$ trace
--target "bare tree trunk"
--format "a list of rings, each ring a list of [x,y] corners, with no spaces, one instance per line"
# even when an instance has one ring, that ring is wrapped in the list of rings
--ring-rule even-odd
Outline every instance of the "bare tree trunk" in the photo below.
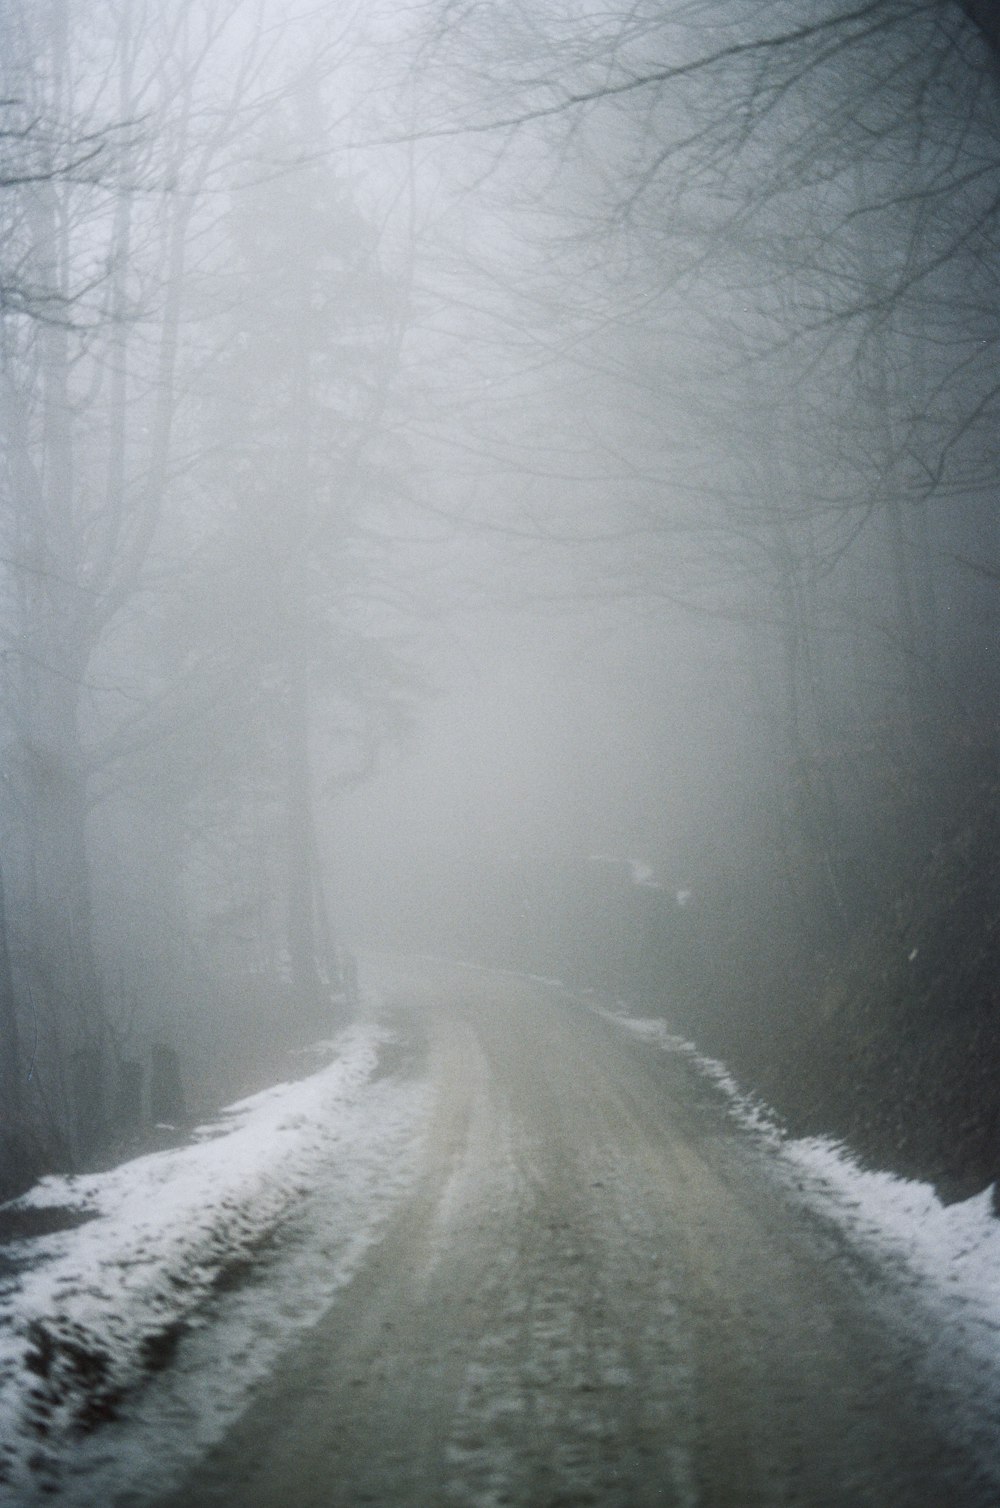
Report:
[[[308,1006],[317,1005],[322,996],[317,964],[313,853],[314,848],[312,784],[309,755],[309,702],[307,672],[303,663],[292,671],[286,697],[286,859],[288,946],[293,991],[300,1002]]]
[[[0,1199],[17,1188],[27,1170],[26,1122],[24,1096],[24,1078],[18,1012],[8,941],[8,928],[2,864],[0,864],[0,1098]]]

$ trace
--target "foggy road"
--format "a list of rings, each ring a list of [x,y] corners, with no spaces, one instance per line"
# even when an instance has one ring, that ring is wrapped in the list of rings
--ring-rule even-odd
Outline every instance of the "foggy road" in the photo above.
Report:
[[[995,1502],[995,1493],[947,1436],[944,1410],[916,1346],[892,1323],[892,1278],[869,1269],[768,1173],[764,1153],[726,1119],[717,1098],[681,1058],[652,1052],[605,1018],[542,983],[426,962],[389,992],[389,1006],[436,1091],[419,1179],[347,1288],[259,1389],[245,1414],[164,1508],[220,1504],[305,1508],[333,1505],[695,1505],[962,1505]]]

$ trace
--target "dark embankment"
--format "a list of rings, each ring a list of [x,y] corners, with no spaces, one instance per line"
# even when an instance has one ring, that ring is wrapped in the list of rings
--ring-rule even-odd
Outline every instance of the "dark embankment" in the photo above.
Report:
[[[660,989],[644,992],[706,1051],[718,1055],[781,1113],[794,1133],[828,1133],[842,1138],[868,1163],[931,1181],[946,1198],[962,1198],[1000,1179],[1000,785],[984,778],[940,821],[907,823],[902,812],[894,830],[905,838],[891,853],[878,830],[861,850],[855,887],[831,907],[818,860],[790,865],[787,848],[772,864],[734,870],[704,894],[702,904],[674,922],[671,944],[661,952]]]

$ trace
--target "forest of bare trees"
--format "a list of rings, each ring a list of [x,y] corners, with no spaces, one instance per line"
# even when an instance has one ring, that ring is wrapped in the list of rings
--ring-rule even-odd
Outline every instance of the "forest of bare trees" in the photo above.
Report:
[[[997,29],[988,6],[878,0],[864,4],[763,4],[724,14],[710,4],[642,4],[593,16],[572,6],[523,4],[498,20],[473,5],[440,7],[432,33],[440,134],[463,125],[476,139],[480,180],[496,205],[519,203],[527,266],[515,294],[535,318],[541,364],[550,378],[557,341],[579,375],[574,393],[600,394],[573,455],[601,488],[577,487],[568,511],[525,466],[519,526],[564,542],[590,592],[714,619],[739,644],[764,738],[729,857],[699,876],[706,899],[700,924],[665,915],[642,986],[686,1002],[688,1024],[814,1127],[836,1122],[909,1170],[963,1159],[989,1177],[997,1156],[991,1076],[996,1065],[997,543],[996,511],[998,187]],[[595,546],[581,573],[588,530]]]
[[[195,1041],[199,1081],[226,1076],[212,1059],[213,1019],[242,1007],[321,1022],[338,996],[338,928],[327,871],[330,802],[371,775],[446,673],[423,651],[427,627],[471,641],[474,610],[551,614],[564,624],[611,612],[636,645],[628,673],[642,686],[652,643],[680,661],[690,623],[722,669],[704,695],[738,704],[752,733],[730,759],[734,787],[702,805],[740,813],[728,852],[683,852],[702,909],[649,924],[640,977],[780,1096],[782,1042],[849,1073],[839,1027],[862,1011],[876,1081],[903,1019],[976,1003],[978,1057],[994,988],[998,698],[996,481],[1000,104],[996,20],[974,0],[767,0],[733,10],[699,0],[652,0],[594,11],[562,0],[519,0],[500,9],[454,0],[325,16],[269,0],[193,0],[161,9],[114,0],[18,0],[0,22],[0,729],[0,1089],[3,1105],[0,1188],[102,1155],[152,1116],[182,1113],[170,1055]],[[646,765],[630,820],[658,832],[654,765],[668,739],[706,747],[715,724],[694,695],[682,706],[645,706]],[[963,967],[950,963],[944,932],[962,938]],[[996,1155],[980,1115],[976,1156]],[[659,838],[658,868],[682,863]]]
[[[381,566],[357,532],[360,501],[393,494],[385,424],[401,336],[400,302],[380,261],[379,235],[333,163],[315,156],[330,79],[352,48],[254,5],[189,3],[160,14],[130,6],[56,3],[13,7],[4,20],[3,341],[3,875],[4,1138],[8,1177],[96,1155],[113,1134],[136,1129],[151,1052],[175,1087],[156,1094],[161,1114],[181,1107],[171,1063],[180,1006],[209,998],[229,928],[246,941],[245,973],[265,963],[306,1006],[337,981],[314,836],[318,783],[351,779],[404,714],[407,678],[395,652],[367,630],[363,595]],[[313,771],[321,723],[333,752]]]

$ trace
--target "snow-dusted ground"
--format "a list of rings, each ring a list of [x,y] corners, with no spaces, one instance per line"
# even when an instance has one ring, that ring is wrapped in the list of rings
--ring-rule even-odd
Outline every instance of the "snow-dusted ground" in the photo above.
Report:
[[[231,1107],[196,1133],[190,1145],[141,1157],[103,1174],[45,1178],[16,1207],[66,1209],[92,1218],[58,1234],[12,1243],[15,1271],[0,1284],[0,1499],[26,1503],[55,1490],[61,1501],[93,1502],[96,1471],[103,1501],[146,1477],[152,1460],[163,1484],[165,1463],[205,1447],[239,1406],[242,1395],[296,1329],[311,1322],[348,1277],[411,1176],[427,1090],[419,1081],[373,1077],[390,1032],[369,1024],[354,1026],[329,1045],[334,1060],[308,1078],[269,1089]],[[149,1407],[132,1408],[126,1435],[113,1423],[91,1434],[87,1426],[111,1415],[132,1384],[167,1361],[180,1334],[188,1334],[180,1384],[166,1380]],[[214,1363],[228,1351],[227,1366],[200,1373],[196,1333],[209,1300],[213,1302],[210,1355]],[[235,1282],[254,1262],[266,1265],[270,1241],[281,1232],[269,1283],[245,1289]]]
[[[664,1021],[607,1013],[635,1035],[690,1058],[702,1074],[714,1082],[729,1101],[733,1118],[772,1148],[786,1176],[798,1186],[805,1198],[839,1220],[856,1241],[922,1278],[953,1310],[952,1319],[971,1339],[979,1328],[988,1338],[989,1350],[1000,1367],[1000,1224],[994,1215],[992,1186],[966,1201],[944,1205],[930,1185],[885,1172],[865,1170],[841,1143],[826,1137],[795,1138],[785,1135],[768,1107],[743,1091],[725,1065],[700,1054],[695,1045],[671,1033]]]

